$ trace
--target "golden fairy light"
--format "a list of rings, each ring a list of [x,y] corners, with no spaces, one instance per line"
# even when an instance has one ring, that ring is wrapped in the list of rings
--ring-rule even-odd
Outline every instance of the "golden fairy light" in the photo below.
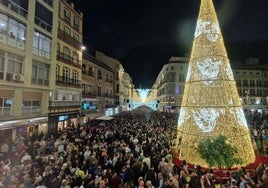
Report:
[[[206,162],[199,156],[195,145],[204,139],[217,137],[220,133],[228,138],[228,142],[239,151],[236,156],[244,160],[242,166],[254,162],[255,158],[249,131],[238,93],[226,50],[214,7],[212,0],[201,0],[201,4],[192,48],[188,71],[185,84],[185,88],[178,123],[176,144],[176,148],[179,159],[185,160],[189,163],[203,166],[207,166]]]

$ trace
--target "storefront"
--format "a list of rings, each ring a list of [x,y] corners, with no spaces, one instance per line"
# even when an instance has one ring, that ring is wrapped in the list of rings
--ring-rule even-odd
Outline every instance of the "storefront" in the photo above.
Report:
[[[80,120],[80,112],[78,111],[72,111],[74,112],[57,113],[53,113],[49,114],[48,119],[49,128],[48,129],[49,133],[55,131],[63,130],[67,128],[68,126],[73,125],[78,125],[78,124]]]
[[[16,140],[18,136],[23,136],[21,137],[28,138],[33,136],[37,136],[41,133],[42,133],[46,134],[48,130],[48,126],[47,120],[48,122],[48,117],[36,117],[38,118],[34,118],[22,119],[18,120],[4,121],[0,123],[0,144],[3,143],[8,143],[10,144],[11,142]]]

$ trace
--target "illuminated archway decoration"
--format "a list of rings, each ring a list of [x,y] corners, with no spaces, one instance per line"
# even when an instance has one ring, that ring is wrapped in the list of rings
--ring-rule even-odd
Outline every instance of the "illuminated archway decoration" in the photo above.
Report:
[[[204,167],[208,167],[205,161],[199,155],[197,151],[197,146],[203,139],[214,138],[221,134],[228,138],[229,143],[239,151],[236,155],[243,160],[242,167],[250,163],[254,162],[255,158],[254,152],[246,120],[243,111],[241,101],[238,94],[235,82],[219,26],[215,10],[213,5],[212,0],[201,0],[200,10],[197,23],[188,70],[186,78],[184,93],[178,121],[177,132],[177,138],[175,142],[175,146],[176,152],[180,160],[185,160],[189,163],[199,165]]]
[[[138,96],[139,94],[140,99],[135,99],[137,100],[131,99],[129,100],[130,106],[129,110],[134,110],[144,105],[148,107],[154,111],[157,111],[158,110],[157,103],[158,105],[157,100],[147,101],[147,98],[151,90],[152,89],[136,89]]]

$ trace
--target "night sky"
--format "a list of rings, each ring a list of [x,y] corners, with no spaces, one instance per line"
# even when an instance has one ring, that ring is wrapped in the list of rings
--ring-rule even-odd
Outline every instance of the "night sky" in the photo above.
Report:
[[[94,51],[100,51],[119,60],[132,78],[136,88],[151,88],[159,73],[163,65],[168,62],[169,58],[173,56],[183,56],[190,53],[200,4],[200,0],[94,0],[68,0],[74,2],[76,8],[80,10],[84,13],[83,36],[83,42],[87,49],[87,52],[94,56]],[[214,0],[215,7],[228,54],[231,61],[243,61],[249,57],[255,57],[260,58],[261,63],[268,63],[268,0]]]

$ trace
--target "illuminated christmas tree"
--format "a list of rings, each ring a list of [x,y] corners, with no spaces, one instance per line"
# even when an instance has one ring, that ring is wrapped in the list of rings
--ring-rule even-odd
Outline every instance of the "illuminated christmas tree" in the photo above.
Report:
[[[199,155],[197,151],[197,147],[200,142],[205,139],[217,137],[220,133],[228,138],[228,142],[232,144],[232,146],[238,150],[237,157],[243,160],[242,167],[255,161],[255,156],[247,124],[240,99],[237,90],[235,82],[225,47],[214,7],[212,0],[201,0],[201,4],[192,48],[188,71],[185,84],[185,88],[178,123],[178,129],[176,143],[176,149],[179,159],[185,160],[189,163],[199,165],[206,167],[208,166],[204,160]]]

